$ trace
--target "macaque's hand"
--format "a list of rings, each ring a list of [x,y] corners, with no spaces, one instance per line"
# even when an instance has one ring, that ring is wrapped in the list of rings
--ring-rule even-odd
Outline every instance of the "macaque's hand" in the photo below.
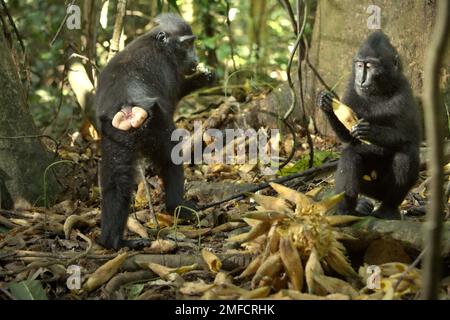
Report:
[[[321,109],[324,112],[328,114],[331,113],[333,113],[332,101],[333,97],[331,93],[327,91],[323,91],[321,92],[320,92],[317,98],[317,104]]]
[[[216,76],[215,72],[202,64],[197,67],[197,76],[200,81],[203,82],[204,85],[211,85],[215,83],[216,81]]]
[[[114,117],[112,121],[112,125],[116,128],[123,131],[127,131],[133,128],[139,128],[147,118],[148,114],[143,108],[139,107],[125,107],[118,112]]]
[[[369,122],[368,122],[364,119],[360,119],[357,123],[357,124],[352,127],[350,134],[355,138],[361,140],[367,141],[371,141],[372,136],[373,137],[372,133],[372,128]]]
[[[212,70],[208,69],[206,69],[202,72],[204,76],[207,83],[207,84],[211,84],[215,83],[216,79],[216,75],[215,74]]]

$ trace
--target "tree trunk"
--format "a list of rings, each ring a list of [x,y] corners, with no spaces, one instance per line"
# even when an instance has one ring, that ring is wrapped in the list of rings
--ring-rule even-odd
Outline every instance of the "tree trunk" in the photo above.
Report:
[[[372,15],[366,11],[370,5],[377,5],[381,10],[381,30],[387,34],[398,51],[401,57],[405,74],[411,83],[414,93],[420,101],[422,89],[424,55],[429,42],[435,15],[436,1],[406,0],[393,1],[383,0],[363,0],[359,1],[345,0],[322,0],[318,2],[310,50],[308,56],[311,63],[328,86],[333,87],[336,93],[342,96],[352,69],[352,60],[357,50],[366,37],[373,31],[368,29],[368,20]],[[250,123],[254,125],[267,123],[274,124],[275,120],[263,113],[251,114],[251,110],[269,110],[281,114],[288,110],[292,100],[288,84],[286,83],[273,90],[265,99],[252,101],[247,107],[249,112],[242,116]],[[313,119],[315,128],[321,133],[327,135],[334,135],[322,113],[316,106],[316,98],[318,93],[325,89],[310,67],[303,61],[303,85],[305,92],[305,107],[307,115]],[[450,55],[448,51],[446,58],[441,84],[444,91],[447,108],[450,108],[450,90],[448,74],[450,74]],[[302,113],[298,105],[289,119],[296,123],[301,123]],[[293,86],[298,87],[297,70],[292,69]],[[446,120],[448,115],[443,114]]]
[[[33,205],[44,200],[43,186],[44,180],[44,173],[51,160],[50,156],[38,138],[19,138],[25,136],[35,136],[39,134],[35,126],[27,105],[23,88],[18,73],[18,68],[11,49],[1,28],[0,29],[0,130],[0,206],[6,209],[12,208],[14,204],[25,201]],[[56,181],[53,175],[48,172],[46,181],[49,198],[56,189]]]
[[[374,30],[369,30],[368,25],[373,15],[367,12],[370,5],[375,5],[380,9],[381,23],[381,30],[388,35],[393,45],[398,51],[402,61],[405,74],[412,86],[415,95],[421,98],[423,75],[423,63],[426,49],[430,40],[435,15],[436,1],[408,0],[391,1],[387,0],[364,0],[360,1],[344,0],[326,0],[318,2],[316,16],[309,58],[327,84],[332,87],[337,84],[335,92],[342,96],[344,90],[351,71],[352,59],[361,43]],[[308,70],[309,84],[307,94],[307,98],[310,115],[316,120],[316,124],[320,132],[330,135],[331,131],[321,112],[316,108],[314,102],[318,92],[324,89],[315,76]],[[450,67],[447,63],[447,76],[450,71]]]
[[[195,17],[195,20],[190,22],[195,26],[193,27],[198,26],[198,29],[202,28],[201,29],[204,33],[202,36],[205,38],[213,38],[216,33],[216,23],[213,15],[211,15],[211,7],[217,7],[208,0],[203,0],[201,1],[193,1],[192,3],[193,17]],[[207,66],[215,68],[220,64],[217,57],[216,49],[210,46],[205,46],[203,51],[206,59]],[[197,52],[201,54],[200,50]]]

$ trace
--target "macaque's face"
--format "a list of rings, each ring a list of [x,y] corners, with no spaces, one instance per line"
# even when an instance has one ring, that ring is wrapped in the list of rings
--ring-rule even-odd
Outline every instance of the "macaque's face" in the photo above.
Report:
[[[193,74],[196,70],[199,61],[195,51],[195,47],[194,45],[196,38],[196,36],[192,34],[182,35],[170,35],[168,32],[160,31],[156,37],[158,42],[165,46],[167,50],[171,51],[176,58],[177,65],[179,66],[180,70],[183,75],[188,75]]]
[[[355,76],[355,86],[356,92],[360,95],[370,95],[377,91],[377,84],[379,76],[382,72],[382,68],[378,60],[373,58],[365,58],[363,59],[357,59],[354,64]]]

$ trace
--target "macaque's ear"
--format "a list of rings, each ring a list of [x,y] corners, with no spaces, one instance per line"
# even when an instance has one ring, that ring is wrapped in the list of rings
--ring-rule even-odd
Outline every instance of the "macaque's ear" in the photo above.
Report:
[[[179,41],[182,46],[184,47],[188,47],[192,45],[196,39],[196,36],[194,35],[185,35],[187,36],[183,36],[179,37]]]

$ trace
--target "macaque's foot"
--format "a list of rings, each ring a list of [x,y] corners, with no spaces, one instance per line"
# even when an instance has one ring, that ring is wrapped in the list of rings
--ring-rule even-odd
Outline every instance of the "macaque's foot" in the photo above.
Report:
[[[377,218],[387,220],[399,220],[401,219],[401,215],[398,209],[396,208],[394,208],[386,207],[382,205],[381,207],[374,211],[371,215]]]
[[[194,212],[197,208],[197,206],[195,202],[186,200],[178,206],[173,208],[174,207],[168,208],[168,212],[172,212],[172,214],[176,214],[180,219],[191,221],[196,221],[196,216]]]
[[[120,239],[115,241],[111,241],[105,240],[100,238],[99,240],[98,238],[98,243],[105,248],[117,250],[127,246],[128,248],[137,250],[150,245],[151,243],[150,239],[140,238],[142,239],[128,240]]]
[[[148,246],[151,244],[151,240],[150,239],[142,238],[141,239],[127,240],[121,240],[119,243],[119,248],[123,247],[127,247],[134,250],[138,250]]]
[[[338,204],[337,207],[335,214],[336,215],[356,215],[355,210],[356,205],[357,203],[357,199],[350,198],[346,198]]]
[[[422,205],[423,206],[413,207],[407,210],[407,215],[410,216],[422,216],[426,215],[426,206]]]
[[[339,203],[336,210],[335,215],[347,215],[351,214],[349,208],[348,210],[348,206],[344,203],[343,202]]]
[[[371,215],[374,208],[374,206],[372,202],[370,200],[362,198],[363,199],[359,199],[357,205],[355,209],[357,215],[363,216],[367,216]]]
[[[216,82],[216,76],[214,72],[208,69],[206,69],[203,71],[202,72],[205,79],[206,84],[209,85],[210,85]]]
[[[346,215],[365,216],[369,216],[371,215],[374,208],[373,204],[370,200],[363,198],[357,200],[357,203],[355,208],[354,205],[348,205],[348,203],[344,201],[339,204],[337,208],[336,215]],[[352,203],[354,203],[353,200]]]
[[[139,128],[144,122],[148,118],[148,114],[143,108],[139,107],[125,107],[119,111],[114,117],[112,121],[112,125],[116,128],[123,131],[127,131],[133,128]]]

